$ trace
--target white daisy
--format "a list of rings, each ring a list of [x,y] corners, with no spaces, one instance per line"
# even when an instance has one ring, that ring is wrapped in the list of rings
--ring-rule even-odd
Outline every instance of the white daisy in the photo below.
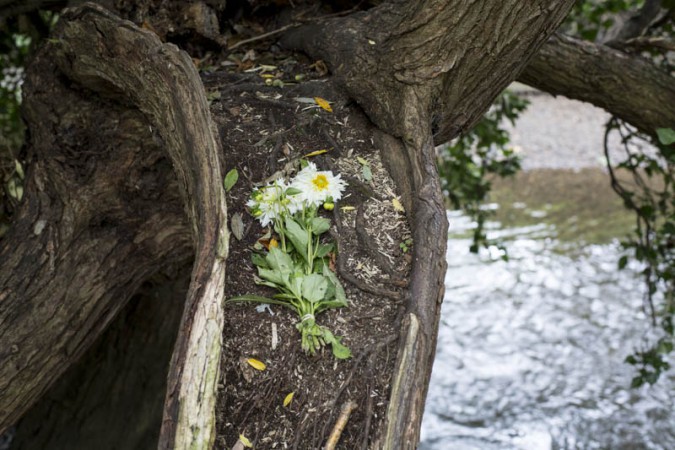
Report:
[[[318,171],[315,163],[309,162],[307,166],[299,172],[291,182],[291,187],[298,189],[302,192],[294,197],[293,202],[303,202],[309,205],[319,206],[325,202],[330,198],[334,201],[340,200],[346,187],[345,181],[341,179],[341,175],[335,175],[330,171]]]
[[[251,199],[246,203],[252,214],[260,220],[262,226],[264,227],[271,223],[277,218],[282,216],[287,210],[284,200],[284,193],[288,186],[283,180],[276,180],[271,184],[258,190],[253,192]]]

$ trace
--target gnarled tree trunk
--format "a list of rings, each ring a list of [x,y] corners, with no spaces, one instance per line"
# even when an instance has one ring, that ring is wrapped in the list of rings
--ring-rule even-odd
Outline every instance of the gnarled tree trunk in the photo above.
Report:
[[[92,342],[143,281],[170,261],[196,252],[191,282],[171,365],[160,442],[160,448],[208,448],[213,442],[213,410],[220,352],[224,266],[227,255],[224,196],[221,181],[221,152],[213,131],[203,87],[188,55],[162,42],[156,36],[91,4],[64,14],[52,41],[37,56],[28,79],[26,108],[31,134],[30,156],[32,163],[25,202],[9,234],[0,244],[0,258],[13,268],[0,273],[0,430],[13,423]],[[434,354],[445,268],[446,216],[435,166],[434,143],[447,141],[473,125],[563,19],[573,1],[498,1],[427,0],[419,2],[392,1],[364,12],[294,29],[284,37],[285,44],[325,58],[351,98],[355,99],[381,131],[374,136],[386,151],[389,169],[402,192],[415,240],[411,279],[382,448],[415,448]],[[57,65],[63,76],[51,76]]]

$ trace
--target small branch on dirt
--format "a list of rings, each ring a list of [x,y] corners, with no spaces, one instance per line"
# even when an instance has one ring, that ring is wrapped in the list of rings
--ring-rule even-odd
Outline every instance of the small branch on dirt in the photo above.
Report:
[[[361,191],[364,194],[372,198],[374,198],[380,201],[386,201],[386,198],[377,194],[369,185],[354,177],[348,176],[344,177],[348,184]]]
[[[276,30],[246,39],[245,39],[234,44],[232,46],[228,46],[227,50],[231,51],[239,47],[250,43],[260,41],[284,32],[294,27],[298,27],[302,24],[297,23],[293,23],[282,27]]]
[[[371,386],[368,382],[366,393],[367,393],[366,404],[365,416],[366,420],[363,429],[363,439],[361,445],[361,450],[368,450],[368,444],[371,424],[373,413],[374,402],[373,397],[371,394]],[[367,371],[370,380],[372,378],[373,358],[371,357],[368,362]]]
[[[346,389],[350,384],[352,379],[356,373],[357,369],[361,366],[362,361],[367,357],[373,357],[380,349],[385,347],[394,342],[399,336],[395,334],[390,334],[383,339],[367,346],[354,360],[352,368],[349,374],[338,390],[334,398],[330,403],[331,407],[329,416],[322,430],[321,441],[326,434],[326,428],[333,415],[334,407]]]
[[[353,411],[357,408],[357,404],[354,401],[350,400],[343,405],[340,415],[337,420],[325,447],[325,450],[334,450],[349,419],[349,417]]]

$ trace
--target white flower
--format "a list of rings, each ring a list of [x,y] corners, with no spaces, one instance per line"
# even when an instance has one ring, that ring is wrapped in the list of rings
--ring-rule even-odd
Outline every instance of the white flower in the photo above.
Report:
[[[300,202],[309,205],[319,206],[331,197],[334,202],[340,200],[343,192],[346,187],[346,183],[342,180],[340,175],[335,175],[330,171],[318,171],[315,163],[309,162],[307,166],[298,173],[291,183],[291,187],[298,189],[302,192],[294,196],[292,203]]]
[[[252,214],[260,220],[262,226],[264,227],[273,222],[276,218],[281,217],[288,209],[284,200],[284,193],[288,186],[283,180],[276,180],[271,184],[258,190],[253,193],[251,198],[246,204],[250,209]]]

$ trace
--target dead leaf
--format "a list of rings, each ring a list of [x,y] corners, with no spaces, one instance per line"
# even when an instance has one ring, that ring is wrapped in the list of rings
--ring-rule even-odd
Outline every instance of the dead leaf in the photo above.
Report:
[[[317,60],[315,63],[310,66],[311,67],[315,69],[320,76],[324,76],[328,74],[328,69],[324,61],[322,60]]]
[[[320,106],[320,107],[328,112],[333,112],[332,107],[331,107],[329,102],[326,100],[320,97],[314,97],[316,104]]]
[[[266,369],[266,365],[262,362],[256,359],[252,358],[247,358],[246,361],[249,365],[255,369],[260,371],[264,371]]]
[[[242,240],[244,233],[245,228],[243,222],[243,217],[241,213],[234,213],[231,218],[231,230],[233,234],[237,240]]]
[[[321,149],[323,150],[317,150],[309,153],[303,156],[303,157],[308,158],[306,157],[311,157],[323,154],[327,152],[329,150],[325,149]]]
[[[402,213],[405,213],[405,210],[403,206],[400,201],[396,198],[393,198],[392,200],[392,204],[395,210]]]

